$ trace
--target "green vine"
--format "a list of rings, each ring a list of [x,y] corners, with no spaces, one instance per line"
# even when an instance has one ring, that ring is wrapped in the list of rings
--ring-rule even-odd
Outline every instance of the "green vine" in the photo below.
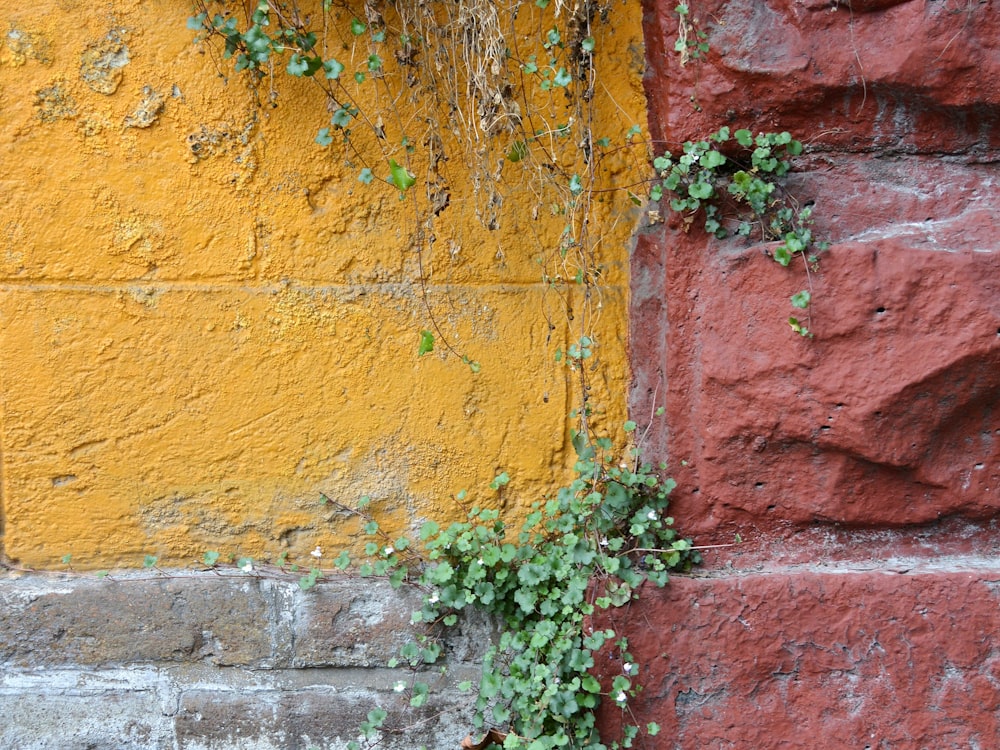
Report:
[[[790,171],[792,158],[802,153],[804,147],[787,132],[754,134],[746,129],[731,130],[726,125],[703,140],[683,143],[681,154],[676,159],[669,151],[655,159],[654,164],[661,181],[651,189],[651,199],[659,201],[665,192],[671,193],[670,208],[681,215],[687,230],[700,214],[703,218],[705,231],[721,240],[732,234],[758,238],[763,242],[778,242],[769,253],[776,262],[787,267],[798,257],[803,259],[808,281],[812,269],[818,262],[818,253],[827,249],[829,243],[816,241],[812,233],[812,206],[800,206],[794,198],[783,189],[782,180]],[[797,309],[808,311],[812,296],[809,288],[793,294],[789,302]],[[788,320],[793,331],[804,337],[813,337],[809,325],[792,315]]]
[[[557,748],[600,750],[631,747],[640,734],[654,735],[660,730],[655,723],[640,727],[625,719],[621,736],[611,741],[601,737],[594,713],[602,701],[610,700],[628,716],[628,701],[639,692],[638,667],[628,650],[628,639],[610,629],[593,628],[594,614],[632,601],[645,581],[664,587],[670,570],[685,569],[701,560],[689,541],[678,537],[666,509],[674,481],[661,481],[649,465],[627,467],[612,460],[612,441],[603,438],[591,445],[578,433],[573,440],[578,453],[574,481],[534,507],[518,533],[512,534],[496,510],[473,506],[467,520],[441,528],[436,522],[425,522],[419,533],[421,552],[410,538],[384,535],[365,498],[357,509],[340,508],[362,516],[368,541],[363,558],[355,563],[345,551],[334,562],[342,571],[354,567],[361,576],[384,576],[394,588],[411,583],[423,590],[423,604],[411,619],[428,627],[425,634],[403,646],[394,665],[410,667],[415,678],[396,686],[414,709],[425,704],[431,687],[419,677],[442,659],[443,632],[456,624],[462,611],[473,607],[493,617],[501,628],[500,638],[486,649],[475,702],[474,723],[483,739],[475,747],[534,750]],[[372,710],[350,750],[378,744],[389,712],[380,706]],[[603,685],[593,673],[596,652],[604,650],[614,656],[621,672]],[[314,586],[321,574],[315,568],[299,582],[303,590]],[[511,479],[504,472],[490,486],[499,492]],[[471,691],[472,683],[459,686]]]
[[[708,34],[696,25],[691,17],[688,3],[680,3],[675,8],[675,12],[678,16],[678,27],[677,38],[673,49],[679,54],[679,62],[682,67],[692,60],[702,60],[709,52]]]
[[[485,651],[480,685],[462,685],[473,693],[480,748],[602,750],[631,747],[642,735],[654,736],[660,728],[629,721],[628,705],[639,689],[638,669],[623,635],[591,624],[599,612],[634,601],[643,583],[665,586],[669,572],[699,563],[698,552],[675,532],[666,510],[673,480],[661,480],[649,465],[616,462],[611,439],[590,437],[589,375],[598,345],[594,322],[600,313],[603,269],[596,250],[602,242],[594,207],[620,195],[642,204],[627,188],[607,188],[609,174],[629,186],[647,185],[648,157],[635,124],[615,144],[609,133],[594,132],[599,97],[619,109],[606,85],[598,81],[593,58],[599,45],[598,24],[608,21],[611,2],[538,0],[501,6],[491,0],[345,3],[323,0],[309,14],[293,0],[253,0],[229,3],[195,0],[196,11],[188,23],[202,41],[215,40],[223,60],[276,104],[275,72],[312,82],[325,100],[330,119],[317,125],[316,144],[343,158],[363,184],[385,185],[411,204],[420,283],[430,323],[419,331],[417,356],[431,354],[439,342],[476,372],[480,364],[452,348],[427,303],[423,254],[433,246],[435,220],[450,206],[450,180],[459,175],[470,183],[480,218],[487,230],[499,227],[505,180],[524,188],[536,204],[531,212],[562,228],[555,243],[535,235],[543,280],[576,330],[556,353],[578,380],[575,480],[532,508],[522,528],[510,529],[496,510],[463,504],[468,520],[447,526],[425,523],[418,538],[385,535],[366,498],[349,512],[362,516],[367,540],[361,558],[342,551],[333,562],[340,571],[386,578],[392,586],[417,585],[424,602],[412,619],[426,628],[423,635],[403,647],[394,665],[411,668],[413,678],[396,685],[411,707],[421,708],[431,693],[425,675],[442,660],[442,640],[464,611],[473,607],[495,618],[502,633]],[[360,727],[351,749],[375,746],[389,730],[387,709],[375,706]],[[601,738],[595,710],[608,700],[625,712],[620,736]],[[621,671],[603,685],[594,670],[597,651],[611,652]],[[314,588],[325,576],[318,559],[298,580],[303,591]],[[695,59],[708,52],[704,34],[688,24],[694,38],[688,54]],[[502,472],[489,487],[501,494],[511,478]],[[634,169],[635,181],[621,180],[621,170]],[[253,572],[253,561],[238,560],[240,570]],[[518,169],[513,180],[500,174]]]
[[[619,215],[626,214],[640,198],[609,183],[642,185],[649,160],[638,128],[602,121],[598,114],[620,112],[610,88],[598,80],[596,61],[613,7],[612,0],[518,0],[504,5],[491,0],[442,1],[376,0],[196,0],[188,25],[214,58],[221,74],[226,66],[243,76],[260,100],[278,106],[282,77],[310,82],[330,114],[315,123],[315,142],[348,166],[361,184],[387,187],[413,207],[412,237],[419,285],[428,321],[415,337],[417,353],[448,352],[476,371],[481,367],[440,323],[428,299],[428,263],[436,238],[435,224],[452,203],[452,189],[462,182],[462,195],[487,230],[501,227],[505,202],[516,194],[518,207],[544,222],[537,228],[529,223],[525,244],[535,256],[548,291],[559,300],[545,303],[546,310],[565,310],[579,337],[596,341],[595,322],[600,313],[604,267],[597,254],[604,237],[595,227],[615,227],[617,218],[598,224],[592,217],[620,197]],[[581,389],[587,390],[583,368],[577,371]],[[635,177],[622,180],[623,168]],[[618,143],[613,135],[626,131]]]

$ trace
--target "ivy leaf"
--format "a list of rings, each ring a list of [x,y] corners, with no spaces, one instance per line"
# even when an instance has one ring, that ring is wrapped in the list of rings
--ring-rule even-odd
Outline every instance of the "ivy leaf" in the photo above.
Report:
[[[220,553],[216,551],[205,551],[202,561],[205,566],[211,567],[215,566],[220,556]]]
[[[507,472],[503,472],[494,478],[490,484],[490,488],[494,490],[499,490],[500,487],[507,485],[510,481],[510,477]]]
[[[811,299],[811,293],[807,290],[803,290],[791,296],[791,304],[795,307],[801,309],[805,309],[809,306]]]
[[[552,81],[553,85],[560,87],[567,87],[572,81],[572,77],[564,67],[560,67]]]
[[[420,336],[420,341],[418,351],[418,356],[422,356],[433,351],[434,347],[434,336],[432,332],[428,330],[422,330]]]
[[[338,128],[344,128],[349,125],[353,114],[347,109],[342,107],[332,114],[331,123]]]
[[[390,182],[403,192],[414,185],[416,181],[415,177],[403,166],[398,164],[395,160],[390,159],[389,163],[390,169]]]
[[[595,48],[595,41],[593,37],[588,37],[581,41],[581,47],[584,51],[589,52],[593,52]]]
[[[365,184],[369,184],[374,180],[374,175],[371,169],[366,167],[362,169],[359,175],[359,181]]]
[[[351,22],[350,29],[351,33],[356,36],[359,36],[365,32],[367,26],[357,18],[353,18]]]
[[[333,139],[330,133],[330,128],[321,128],[319,131],[315,139],[316,143],[324,147],[328,146],[332,143]]]
[[[319,57],[306,57],[294,52],[286,68],[286,72],[291,75],[297,77],[308,77],[314,75],[323,64]]]
[[[713,195],[714,189],[710,183],[700,181],[691,184],[688,188],[688,193],[690,197],[701,200],[707,200]]]
[[[715,150],[709,150],[700,157],[699,161],[699,165],[704,168],[709,169],[714,169],[725,164],[726,160],[725,156]]]
[[[781,265],[787,267],[791,260],[791,254],[785,245],[782,245],[774,249],[773,255],[773,259]]]
[[[340,75],[343,71],[344,67],[340,62],[332,58],[322,63],[326,79],[334,80],[338,79]]]

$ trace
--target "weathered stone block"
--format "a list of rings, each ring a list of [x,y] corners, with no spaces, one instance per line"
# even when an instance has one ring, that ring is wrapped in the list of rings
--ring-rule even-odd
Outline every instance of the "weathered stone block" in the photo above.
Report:
[[[644,434],[647,457],[666,461],[678,484],[673,512],[702,542],[797,532],[812,526],[895,527],[932,524],[946,517],[987,524],[1000,513],[1000,249],[992,218],[1000,193],[993,165],[997,145],[978,120],[1000,115],[1000,90],[978,85],[976,68],[962,62],[990,38],[979,34],[997,22],[995,15],[968,9],[985,25],[966,35],[962,14],[915,2],[872,2],[852,14],[843,6],[814,2],[798,4],[714,0],[692,9],[711,37],[708,57],[681,69],[672,45],[679,21],[672,7],[656,6],[646,18],[651,64],[658,74],[647,76],[651,131],[676,153],[675,140],[702,137],[720,126],[791,131],[810,145],[786,185],[798,205],[814,204],[815,235],[833,244],[808,274],[800,257],[786,270],[768,258],[775,245],[737,237],[717,240],[673,217],[642,235],[633,258],[632,347],[636,371],[632,410],[639,420],[665,405],[665,417]],[[925,126],[922,119],[944,111],[963,112],[961,126]],[[850,117],[838,107],[856,108],[866,89],[877,115]],[[815,338],[801,341],[787,326],[790,314],[805,319]],[[789,297],[807,287],[813,295],[807,314],[791,308]],[[913,62],[933,53],[937,62],[928,75],[917,75]],[[876,50],[840,42],[876,38],[893,39]],[[936,156],[900,155],[933,147]],[[692,108],[689,96],[712,92]],[[998,64],[995,56],[983,62],[986,71]]]
[[[75,694],[52,695],[41,692],[13,694],[0,690],[0,750],[175,750],[174,733],[171,720],[164,715],[157,695],[146,691],[95,692],[79,691]]]
[[[72,580],[63,583],[32,578],[4,581],[0,593],[0,662],[16,666],[45,666],[207,661],[219,665],[258,665],[271,658],[270,613],[255,579],[241,580],[179,577],[158,579]]]
[[[650,127],[654,139],[672,142],[701,137],[725,125],[758,129],[785,129],[844,150],[881,148],[939,153],[1000,145],[997,127],[1000,111],[1000,62],[993,49],[1000,30],[1000,19],[984,5],[880,1],[863,4],[820,0],[760,3],[755,0],[712,0],[691,5],[691,16],[709,37],[710,54],[681,68],[673,48],[680,22],[672,4],[650,2],[646,25],[648,94],[655,117]]]
[[[1000,567],[958,571],[923,570],[905,574],[876,571],[786,572],[705,579],[675,577],[664,591],[645,591],[642,621],[656,624],[655,629],[637,627],[632,616],[614,624],[628,634],[645,688],[633,707],[640,722],[657,721],[663,728],[661,748],[728,748],[807,747],[817,750],[848,748],[992,748],[1000,734],[1000,655],[995,636],[1000,607]]]
[[[385,666],[389,659],[397,656],[400,647],[420,632],[419,626],[411,625],[411,613],[420,607],[420,593],[414,589],[404,586],[395,592],[385,583],[369,579],[327,582],[300,599],[300,608],[295,627],[293,664],[297,667],[337,666]]]
[[[435,697],[433,708],[416,710],[406,706],[407,700],[389,689],[377,690],[370,686],[345,685],[336,688],[330,687],[278,692],[248,692],[188,691],[183,696],[175,722],[178,750],[232,750],[249,747],[258,750],[306,750],[310,748],[342,750],[350,740],[357,739],[359,728],[370,710],[380,707],[388,712],[380,746],[395,750],[404,750],[424,746],[430,748],[456,748],[472,727],[456,704],[455,696]]]

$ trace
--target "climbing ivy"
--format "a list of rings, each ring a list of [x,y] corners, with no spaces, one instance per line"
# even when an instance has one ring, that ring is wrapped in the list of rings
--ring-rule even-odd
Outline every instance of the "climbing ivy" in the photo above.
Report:
[[[432,520],[421,527],[418,544],[406,536],[384,535],[365,498],[358,508],[344,509],[364,517],[365,555],[356,561],[346,551],[337,556],[336,567],[355,570],[362,576],[385,576],[392,586],[415,585],[423,591],[422,604],[411,619],[428,627],[425,633],[402,647],[393,665],[413,669],[414,679],[397,683],[397,691],[416,709],[427,701],[431,688],[422,676],[442,659],[442,639],[464,610],[477,609],[492,616],[502,630],[497,641],[486,646],[478,688],[467,682],[459,687],[474,691],[475,723],[483,740],[475,746],[525,750],[629,748],[640,735],[655,735],[659,728],[653,723],[641,727],[628,721],[628,704],[640,689],[639,668],[623,634],[593,625],[594,615],[637,599],[642,583],[665,586],[670,570],[685,569],[701,560],[689,541],[678,536],[667,510],[673,480],[661,480],[649,465],[615,464],[612,441],[601,438],[591,445],[581,433],[573,437],[578,456],[573,481],[533,507],[519,531],[513,532],[494,509],[472,505],[465,520],[442,527]],[[360,738],[348,746],[354,750],[379,744],[389,712],[383,707],[375,707],[359,731]],[[618,738],[603,738],[596,722],[596,708],[608,700],[627,716]],[[594,673],[596,652],[611,654],[621,671],[603,684]],[[499,492],[511,479],[503,472],[490,486]],[[308,589],[316,583],[316,569],[299,584]],[[469,501],[463,491],[458,502]]]
[[[196,0],[188,25],[212,52],[223,75],[230,69],[244,77],[260,101],[278,106],[286,79],[309,81],[329,114],[314,123],[303,123],[332,158],[341,159],[363,185],[390,190],[414,208],[411,229],[427,323],[413,334],[417,354],[448,352],[477,372],[480,364],[443,331],[428,300],[425,257],[435,241],[435,221],[450,207],[453,183],[462,180],[462,194],[487,230],[502,226],[506,194],[517,186],[519,209],[548,221],[537,237],[526,237],[524,249],[535,257],[547,289],[561,300],[545,310],[565,309],[578,337],[596,338],[593,324],[599,313],[604,264],[597,258],[602,228],[618,223],[593,221],[595,202],[606,215],[610,203],[617,202],[616,215],[631,211],[636,195],[608,189],[612,175],[626,184],[641,185],[648,170],[648,154],[637,124],[616,132],[595,132],[596,112],[619,112],[611,81],[599,81],[594,57],[602,51],[600,27],[609,25],[614,8],[613,0],[518,0],[504,5],[492,0],[358,2],[275,0]],[[568,305],[571,285],[584,291]],[[575,372],[585,390],[585,370]]]
[[[818,261],[818,253],[826,249],[828,243],[815,240],[812,230],[812,208],[808,205],[802,206],[783,188],[783,179],[791,168],[792,158],[802,153],[804,147],[787,132],[754,134],[748,129],[731,130],[727,125],[702,140],[685,142],[678,156],[665,152],[653,161],[660,180],[651,190],[651,199],[660,201],[665,192],[671,194],[670,209],[682,215],[685,229],[701,216],[706,232],[722,240],[732,234],[757,238],[764,242],[777,242],[769,253],[776,262],[787,268],[796,257],[803,259],[807,274]],[[792,307],[807,311],[811,300],[811,291],[804,289],[791,297]],[[791,316],[788,323],[794,332],[806,337],[812,336],[807,326],[795,316]]]

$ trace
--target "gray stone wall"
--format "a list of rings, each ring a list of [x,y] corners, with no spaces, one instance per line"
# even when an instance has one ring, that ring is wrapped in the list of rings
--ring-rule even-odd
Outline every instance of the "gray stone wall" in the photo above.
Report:
[[[416,632],[409,615],[419,603],[419,592],[405,589],[394,591],[381,581],[347,579],[325,582],[303,593],[295,581],[275,578],[186,572],[118,577],[30,575],[0,577],[0,750],[289,750],[345,748],[369,710],[382,705],[390,714],[382,748],[456,748],[471,729],[471,700],[454,685],[478,678],[477,656],[493,633],[487,621],[464,620],[447,635],[448,672],[421,675],[438,696],[417,712],[393,686],[413,679],[409,671],[387,667],[400,646]]]

